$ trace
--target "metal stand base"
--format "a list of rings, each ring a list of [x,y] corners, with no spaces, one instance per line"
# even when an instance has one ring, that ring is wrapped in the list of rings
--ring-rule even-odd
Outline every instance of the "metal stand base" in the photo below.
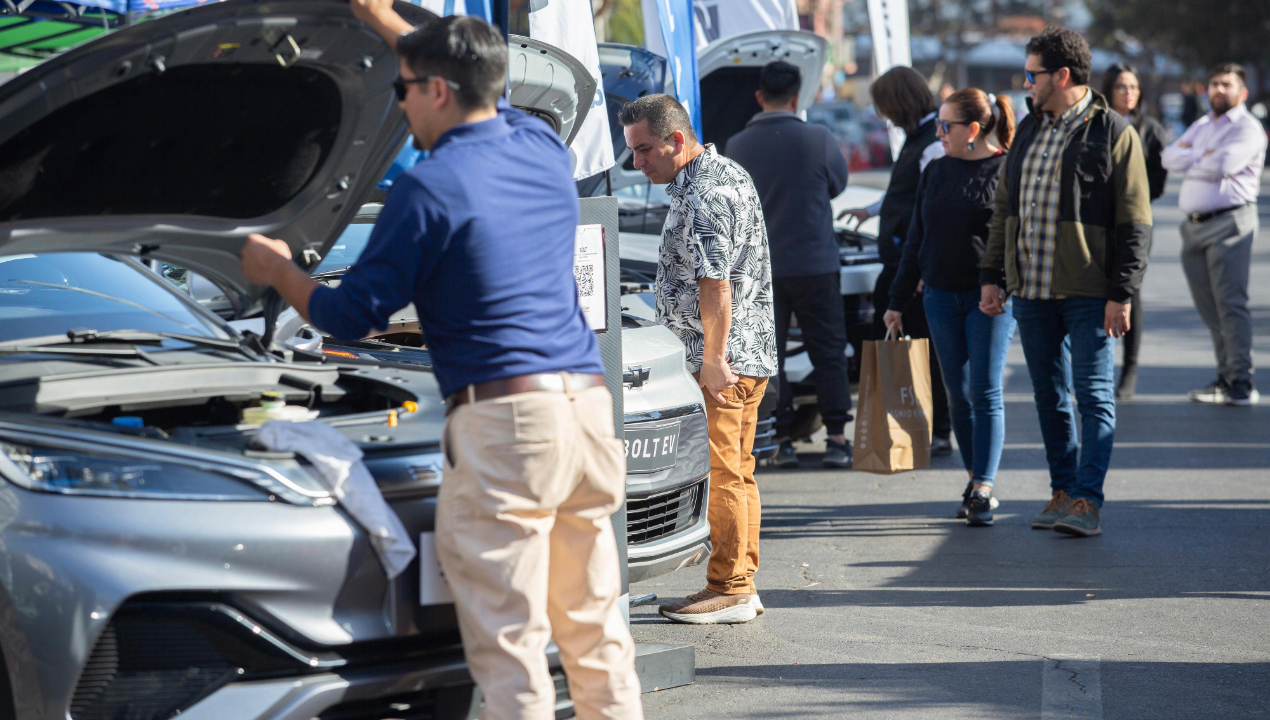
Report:
[[[695,681],[695,647],[687,645],[675,645],[659,643],[636,643],[636,669],[644,693],[688,685]]]

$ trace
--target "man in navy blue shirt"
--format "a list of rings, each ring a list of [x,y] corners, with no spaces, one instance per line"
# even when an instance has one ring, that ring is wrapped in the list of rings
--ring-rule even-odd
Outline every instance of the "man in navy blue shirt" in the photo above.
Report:
[[[469,667],[486,698],[482,719],[554,719],[555,692],[544,653],[554,636],[568,677],[570,692],[579,718],[642,719],[633,643],[619,605],[620,569],[610,517],[624,497],[624,457],[613,430],[611,399],[604,386],[597,342],[582,313],[573,274],[574,241],[579,211],[567,150],[548,124],[509,107],[500,97],[507,72],[507,45],[498,32],[474,17],[447,17],[414,30],[391,9],[391,0],[353,0],[354,12],[396,47],[401,63],[396,90],[417,145],[431,155],[395,180],[364,253],[335,288],[321,287],[290,261],[286,243],[252,234],[243,247],[243,271],[248,280],[272,286],[316,327],[343,339],[356,339],[386,325],[390,315],[413,301],[449,411],[444,443],[447,458],[436,521],[437,550],[454,594]]]

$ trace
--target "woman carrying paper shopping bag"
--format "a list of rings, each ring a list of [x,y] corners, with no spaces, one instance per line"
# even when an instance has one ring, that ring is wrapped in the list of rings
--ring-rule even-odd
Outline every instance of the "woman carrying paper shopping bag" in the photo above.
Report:
[[[1016,322],[1009,312],[991,317],[979,310],[981,295],[979,269],[989,231],[999,172],[1014,132],[1015,122],[1009,98],[992,96],[971,87],[952,94],[941,104],[936,130],[946,156],[931,162],[922,174],[913,215],[897,275],[891,287],[889,307],[884,318],[887,327],[903,333],[903,308],[915,290],[922,286],[923,302],[949,401],[954,432],[969,479],[956,517],[965,518],[970,526],[992,525],[992,487],[1003,449],[1004,431],[1003,373]]]

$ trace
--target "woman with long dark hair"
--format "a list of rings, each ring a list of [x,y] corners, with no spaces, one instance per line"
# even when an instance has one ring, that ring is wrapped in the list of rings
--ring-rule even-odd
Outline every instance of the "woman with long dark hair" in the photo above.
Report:
[[[1016,326],[1011,312],[990,316],[980,310],[980,262],[984,255],[1000,172],[1016,126],[1012,106],[1007,97],[991,97],[977,88],[956,91],[945,100],[938,112],[937,133],[946,155],[930,163],[922,173],[898,271],[892,285],[884,324],[901,332],[909,317],[905,307],[921,282],[924,309],[946,388],[952,423],[964,465],[970,477],[957,515],[973,527],[993,524],[991,492],[1005,442],[1003,380],[1007,354]]]
[[[875,340],[884,339],[886,331],[881,318],[890,298],[890,288],[900,261],[903,242],[907,236],[918,184],[923,171],[931,161],[943,155],[943,148],[936,135],[935,124],[938,108],[935,98],[921,74],[909,67],[897,66],[880,75],[869,88],[877,114],[906,131],[906,140],[893,165],[889,184],[885,197],[872,207],[846,210],[837,219],[852,215],[862,222],[872,215],[880,215],[878,250],[884,268],[877,279],[873,296]],[[946,456],[952,453],[949,409],[937,360],[932,354],[931,367],[934,410],[931,455]],[[912,288],[909,295],[909,335],[915,338],[930,338],[921,301]]]
[[[1112,109],[1130,121],[1141,137],[1146,162],[1151,202],[1163,194],[1168,173],[1162,163],[1162,153],[1165,146],[1165,131],[1161,123],[1144,112],[1141,102],[1141,88],[1136,69],[1128,63],[1114,63],[1104,74],[1101,93],[1107,98]],[[1122,372],[1116,391],[1117,399],[1132,399],[1136,389],[1138,356],[1142,335],[1142,306],[1140,293],[1130,300],[1130,315],[1129,328],[1123,339],[1124,350]]]

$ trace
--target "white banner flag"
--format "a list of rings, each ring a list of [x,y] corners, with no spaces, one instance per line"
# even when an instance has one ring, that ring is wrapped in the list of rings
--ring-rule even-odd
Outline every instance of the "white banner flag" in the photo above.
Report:
[[[698,50],[717,40],[741,34],[766,30],[800,30],[795,0],[694,0],[696,43]]]
[[[873,44],[875,78],[895,66],[911,66],[911,54],[910,31],[908,9],[906,0],[868,0],[867,4]],[[893,158],[897,157],[905,139],[904,131],[893,126],[888,123]]]
[[[537,0],[531,4],[529,13],[530,37],[560,48],[574,57],[591,72],[597,88],[590,109],[570,148],[576,159],[574,178],[581,179],[605,171],[614,165],[613,144],[606,107],[591,5],[590,0]]]

